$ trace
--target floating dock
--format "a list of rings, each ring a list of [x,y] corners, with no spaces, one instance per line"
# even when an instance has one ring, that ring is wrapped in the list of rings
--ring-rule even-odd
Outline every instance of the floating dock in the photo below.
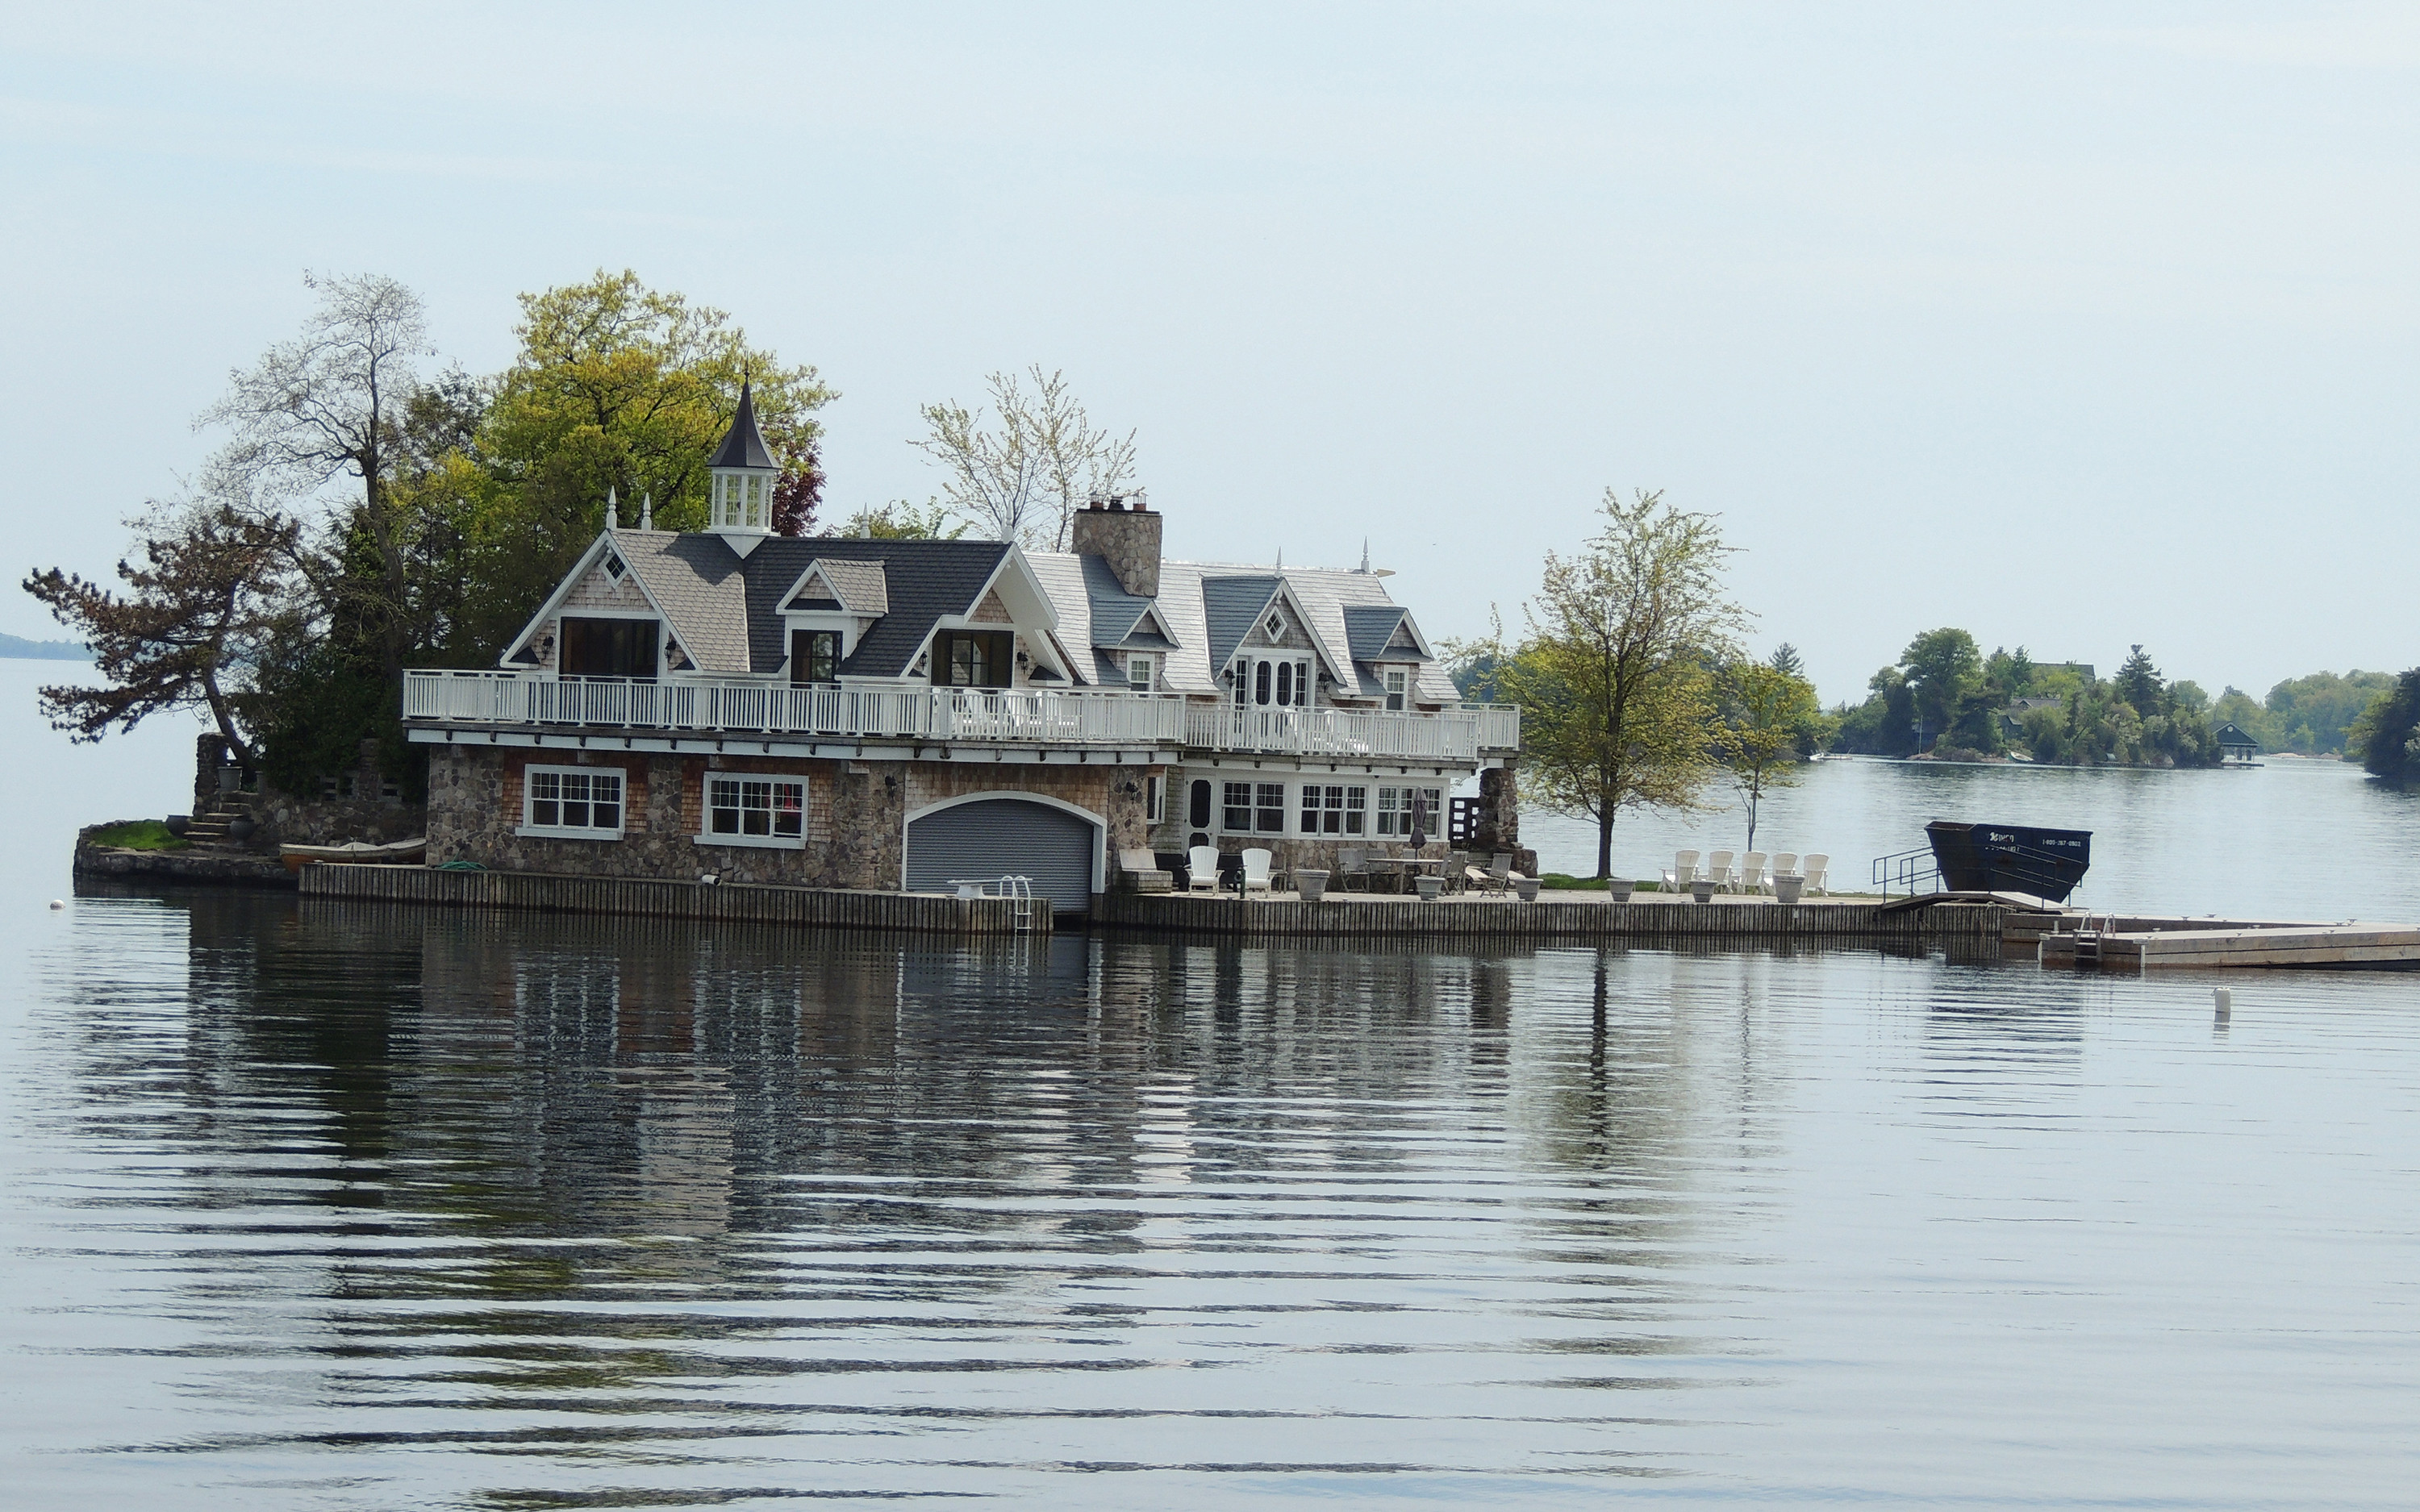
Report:
[[[2134,972],[2179,967],[2211,967],[2352,970],[2420,970],[2420,926],[2362,922],[2322,923],[2219,921],[2204,919],[2116,919],[2100,928],[2073,928],[2043,933],[2039,938],[2039,959],[2044,966],[2085,967]]]

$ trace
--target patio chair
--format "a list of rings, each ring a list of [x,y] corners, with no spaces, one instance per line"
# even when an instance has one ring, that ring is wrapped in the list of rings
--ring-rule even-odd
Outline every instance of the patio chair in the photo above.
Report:
[[[1745,893],[1757,893],[1761,891],[1765,881],[1767,854],[1750,851],[1742,857],[1733,891]]]
[[[1770,893],[1777,890],[1775,886],[1775,879],[1784,876],[1796,875],[1799,857],[1796,853],[1777,853],[1772,856],[1770,872],[1765,884],[1765,890]]]
[[[1803,873],[1805,877],[1805,891],[1828,895],[1826,877],[1829,855],[1819,853],[1806,855],[1803,858]]]
[[[1709,852],[1706,860],[1705,868],[1699,880],[1711,879],[1718,889],[1730,887],[1736,877],[1732,862],[1734,853],[1727,850]]]
[[[1371,891],[1371,873],[1367,862],[1367,851],[1359,848],[1339,849],[1333,881],[1339,891],[1350,890],[1357,881],[1364,893]]]
[[[1450,850],[1442,874],[1445,892],[1459,893],[1466,885],[1469,853],[1462,850]]]
[[[1663,872],[1662,878],[1665,887],[1668,891],[1676,888],[1684,889],[1695,880],[1699,854],[1697,850],[1683,850],[1675,853],[1675,862],[1673,867]]]
[[[1513,878],[1512,868],[1513,857],[1511,853],[1498,852],[1494,855],[1491,866],[1481,876],[1481,885],[1484,890],[1500,894],[1509,891]]]
[[[1271,873],[1273,852],[1264,848],[1250,848],[1242,852],[1243,868],[1241,892],[1246,895],[1256,890],[1265,893],[1271,891]]]
[[[1169,872],[1158,868],[1156,858],[1149,850],[1122,850],[1119,854],[1120,870],[1131,880],[1131,884],[1137,892],[1167,892],[1172,890],[1173,879]]]
[[[1215,846],[1202,845],[1188,848],[1188,890],[1215,890],[1218,884],[1219,856]]]

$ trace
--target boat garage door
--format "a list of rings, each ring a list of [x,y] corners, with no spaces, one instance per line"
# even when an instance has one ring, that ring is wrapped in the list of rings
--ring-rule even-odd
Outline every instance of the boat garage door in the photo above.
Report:
[[[1097,826],[1064,810],[1018,798],[1001,797],[965,802],[912,820],[908,826],[906,859],[907,887],[910,891],[948,892],[961,880],[989,881],[1010,873],[1030,876],[1035,896],[1048,898],[1055,912],[1083,912],[1090,908]]]

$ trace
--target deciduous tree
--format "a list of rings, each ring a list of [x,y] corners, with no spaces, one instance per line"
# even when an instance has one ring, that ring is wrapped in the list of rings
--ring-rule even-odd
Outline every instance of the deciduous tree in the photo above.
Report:
[[[1729,772],[1747,815],[1746,849],[1753,851],[1761,798],[1773,789],[1796,785],[1800,773],[1800,748],[1809,724],[1821,717],[1813,687],[1803,679],[1772,665],[1742,663],[1727,666],[1715,678],[1718,710],[1714,745],[1718,757]]]
[[[989,539],[1018,542],[1032,550],[1068,550],[1075,515],[1094,495],[1117,492],[1132,480],[1136,448],[1133,431],[1121,438],[1094,425],[1059,370],[1046,374],[1037,363],[1024,377],[995,371],[985,381],[998,425],[986,426],[985,409],[948,400],[922,407],[928,433],[911,443],[944,469],[944,501]]]

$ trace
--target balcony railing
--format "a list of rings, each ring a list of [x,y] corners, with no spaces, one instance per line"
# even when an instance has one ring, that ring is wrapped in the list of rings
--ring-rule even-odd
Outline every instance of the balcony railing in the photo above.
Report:
[[[1466,761],[1475,758],[1481,744],[1481,720],[1467,711],[1435,714],[1364,713],[1327,708],[1281,708],[1225,704],[1188,708],[1186,739],[1188,747],[1218,750],[1372,758]]]
[[[570,678],[505,671],[409,671],[405,677],[403,718],[410,721],[562,725],[732,733],[1061,744],[1174,744],[1184,737],[1184,706],[1180,697],[1020,689],[825,687],[765,683]]]
[[[1187,703],[1181,696],[1019,689],[828,687],[772,683],[555,677],[532,671],[407,671],[403,713],[406,721],[580,727],[721,733],[1032,744],[1175,745],[1211,750],[1353,758],[1472,761],[1480,752],[1518,749],[1519,709],[1487,704],[1433,715]]]

